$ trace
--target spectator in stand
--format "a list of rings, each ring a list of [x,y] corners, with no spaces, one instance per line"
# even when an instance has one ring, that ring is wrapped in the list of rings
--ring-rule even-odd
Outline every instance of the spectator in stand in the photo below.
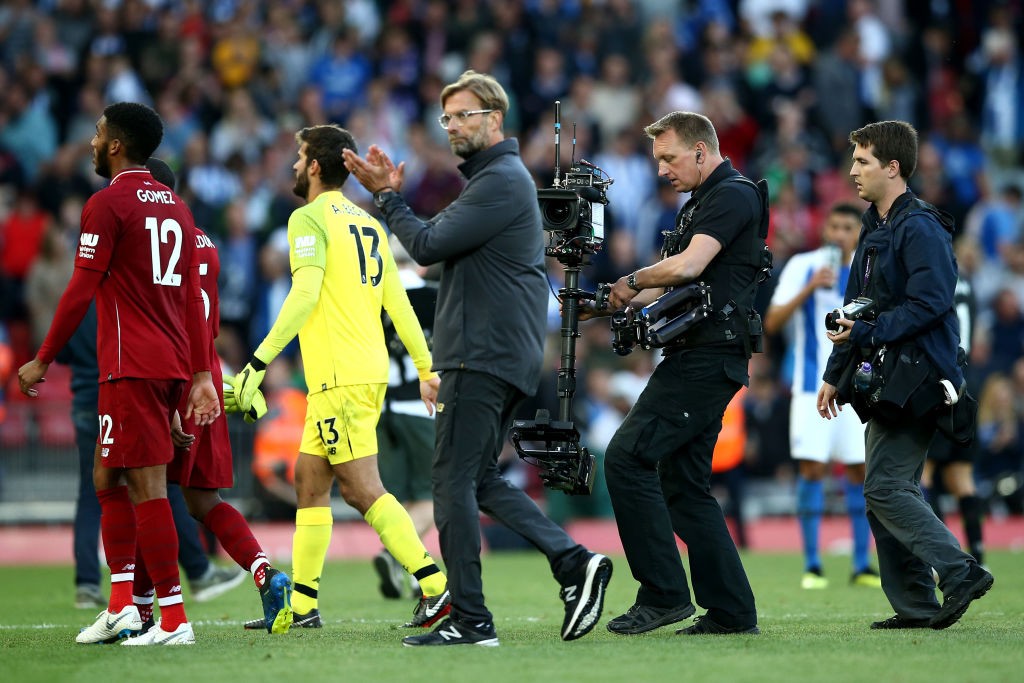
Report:
[[[702,92],[705,113],[714,124],[719,134],[719,141],[723,156],[728,157],[736,168],[742,172],[747,170],[749,157],[753,150],[760,133],[757,121],[743,109],[733,88],[723,84],[713,84],[704,88]]]
[[[985,173],[985,155],[977,139],[977,132],[966,112],[962,112],[951,117],[945,128],[934,132],[930,140],[936,147],[941,157],[943,166],[950,183],[952,205],[950,209],[958,226],[962,226],[967,212],[971,206],[987,193],[987,187]]]
[[[41,209],[35,192],[25,187],[19,191],[11,213],[0,224],[0,294],[2,298],[0,310],[8,311],[4,318],[12,315],[19,318],[26,317],[25,280],[40,251],[44,236],[53,219]]]
[[[814,64],[811,82],[815,92],[816,123],[824,130],[835,158],[848,151],[847,131],[858,128],[864,121],[864,108],[858,85],[860,77],[858,52],[859,36],[854,27],[846,27],[840,33],[835,42]]]
[[[977,436],[982,449],[977,464],[976,475],[979,481],[979,493],[993,502],[998,501],[1006,505],[1013,514],[1024,514],[1021,508],[1024,474],[1024,421],[1014,406],[1013,385],[1003,373],[994,373],[986,380],[979,399]]]
[[[995,373],[1008,374],[1014,362],[1024,354],[1024,312],[1022,312],[1020,300],[1011,288],[1003,288],[996,293],[989,310],[983,311],[979,321],[980,326],[979,353],[976,357],[983,362],[984,374]]]
[[[42,237],[39,252],[29,269],[25,282],[25,299],[28,306],[32,328],[32,343],[36,346],[42,343],[50,324],[54,317],[59,300],[71,276],[74,267],[73,234],[65,231],[65,223],[52,222],[48,225]],[[83,203],[78,197],[72,197],[67,200],[69,205],[65,210],[71,214],[77,209],[79,217]],[[75,216],[73,225],[77,226],[78,216]]]
[[[601,77],[594,85],[589,113],[596,121],[600,137],[599,144],[606,145],[613,141],[616,132],[624,128],[635,129],[636,121],[642,109],[641,95],[632,76],[630,62],[626,56],[612,53],[604,56],[601,69]]]
[[[624,129],[616,132],[612,140],[607,141],[603,151],[596,154],[593,160],[596,165],[604,170],[615,182],[608,190],[609,208],[616,216],[616,229],[635,235],[638,227],[638,215],[641,207],[651,196],[656,186],[657,176],[650,164],[646,153],[641,153],[638,145],[639,141],[633,129]]]
[[[356,107],[365,100],[365,92],[372,74],[372,66],[359,48],[357,32],[352,28],[343,28],[335,34],[330,51],[326,54],[313,62],[309,75],[309,82],[319,88],[323,95],[323,107],[330,121],[345,124],[348,118]]]
[[[993,4],[990,15],[992,24],[983,34],[980,52],[975,60],[977,73],[983,81],[983,106],[981,122],[981,139],[990,163],[1002,172],[1015,172],[1020,175],[1020,165],[1024,159],[1024,61],[1020,47],[1020,25],[1015,27],[1008,5]]]
[[[252,95],[244,88],[237,88],[228,94],[224,114],[212,129],[209,140],[209,152],[212,159],[219,163],[225,163],[234,155],[240,155],[246,165],[253,165],[257,163],[265,146],[269,146],[277,136],[277,128],[274,123],[262,116],[254,103]]]
[[[43,163],[53,156],[57,148],[58,136],[56,122],[50,113],[46,101],[35,101],[35,93],[30,92],[27,85],[17,76],[2,93],[3,101],[0,111],[0,144],[10,150],[18,160],[28,180],[33,181],[39,173]]]

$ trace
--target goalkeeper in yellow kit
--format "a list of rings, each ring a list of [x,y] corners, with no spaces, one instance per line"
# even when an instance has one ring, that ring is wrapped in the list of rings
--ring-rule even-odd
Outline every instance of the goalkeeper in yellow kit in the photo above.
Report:
[[[305,426],[295,471],[297,500],[296,529],[293,540],[293,626],[321,627],[318,605],[319,582],[332,531],[330,489],[336,478],[344,501],[358,510],[376,531],[385,547],[419,583],[423,594],[407,627],[428,627],[439,620],[451,610],[446,579],[423,546],[405,509],[382,485],[378,472],[375,428],[382,408],[389,371],[389,359],[381,319],[381,307],[388,312],[419,373],[421,397],[429,414],[433,414],[439,383],[422,330],[399,278],[386,235],[379,222],[348,200],[340,190],[349,174],[343,163],[342,149],[357,150],[350,132],[332,124],[304,128],[295,135],[299,146],[294,192],[308,203],[293,212],[287,224],[292,285],[274,325],[244,369],[230,381],[232,396],[228,403],[243,413],[259,412],[262,397],[257,391],[267,366],[298,333],[308,392]],[[260,619],[246,623],[247,628],[261,628]]]

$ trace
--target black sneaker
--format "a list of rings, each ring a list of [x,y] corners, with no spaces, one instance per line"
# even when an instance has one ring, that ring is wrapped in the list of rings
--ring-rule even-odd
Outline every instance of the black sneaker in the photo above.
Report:
[[[450,618],[443,621],[435,630],[425,634],[403,638],[403,645],[408,647],[429,646],[464,645],[475,645],[489,647],[495,647],[500,644],[492,623],[484,622],[472,626],[456,622]]]
[[[755,635],[760,634],[760,630],[756,625],[745,627],[730,627],[724,626],[712,620],[706,614],[697,617],[693,625],[676,631],[676,635],[712,635],[745,634]]]
[[[309,612],[304,614],[292,613],[292,627],[305,628],[323,628],[323,623],[321,617],[317,608],[313,608]],[[244,628],[248,630],[262,630],[266,628],[266,619],[260,618],[244,622]]]
[[[610,559],[600,554],[592,554],[570,582],[562,586],[559,596],[565,604],[565,615],[562,626],[561,634],[562,640],[569,641],[582,637],[591,631],[597,623],[602,612],[606,588],[612,575],[613,567]]]
[[[407,573],[400,563],[385,549],[376,555],[373,559],[373,566],[380,579],[379,588],[383,596],[390,599],[402,598],[403,590],[407,582]]]
[[[905,618],[897,614],[887,619],[874,622],[870,625],[870,629],[881,630],[927,628],[930,624],[930,619],[926,618],[917,619]]]
[[[931,618],[930,627],[937,630],[945,629],[957,622],[967,610],[972,601],[980,598],[987,593],[994,583],[994,577],[987,571],[979,565],[972,563],[967,576],[945,596],[943,603],[938,612]]]
[[[696,609],[692,603],[670,608],[665,608],[643,605],[636,603],[626,613],[614,618],[608,622],[607,628],[610,632],[623,635],[634,635],[644,633],[689,618],[695,613]]]

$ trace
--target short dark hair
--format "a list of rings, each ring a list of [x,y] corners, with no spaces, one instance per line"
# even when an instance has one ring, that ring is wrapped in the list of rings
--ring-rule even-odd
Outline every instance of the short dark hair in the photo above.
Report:
[[[854,218],[859,221],[863,215],[863,211],[855,205],[849,202],[840,202],[833,205],[829,210],[829,214],[836,214],[849,216]]]
[[[344,149],[349,149],[358,154],[358,150],[354,138],[350,132],[335,124],[324,124],[304,128],[295,134],[297,143],[307,145],[306,157],[308,162],[315,159],[319,164],[321,181],[325,187],[342,187],[350,174],[344,164],[342,153]]]
[[[124,145],[126,158],[130,163],[142,164],[148,159],[161,143],[163,134],[163,124],[158,114],[150,106],[133,102],[119,102],[107,106],[102,114],[106,120],[108,138],[117,139]]]
[[[883,166],[894,160],[899,164],[900,176],[905,180],[909,179],[915,171],[918,157],[918,133],[912,125],[903,121],[892,120],[872,123],[853,131],[849,137],[850,142],[869,150],[880,161]]]
[[[699,113],[678,111],[673,111],[660,119],[644,128],[644,132],[649,138],[653,139],[669,130],[673,130],[684,145],[695,145],[699,142],[704,142],[709,152],[713,154],[719,154],[719,142],[717,134],[713,125],[709,118]]]
[[[165,161],[156,157],[150,157],[145,164],[147,168],[150,172],[154,180],[166,186],[175,191],[176,179],[174,172]]]

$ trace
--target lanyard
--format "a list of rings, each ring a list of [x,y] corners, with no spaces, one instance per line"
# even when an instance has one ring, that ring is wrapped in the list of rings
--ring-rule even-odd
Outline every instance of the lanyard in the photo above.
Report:
[[[864,297],[866,294],[877,256],[877,247],[872,246],[866,252],[864,260],[864,267],[862,283],[862,287],[859,296]]]

